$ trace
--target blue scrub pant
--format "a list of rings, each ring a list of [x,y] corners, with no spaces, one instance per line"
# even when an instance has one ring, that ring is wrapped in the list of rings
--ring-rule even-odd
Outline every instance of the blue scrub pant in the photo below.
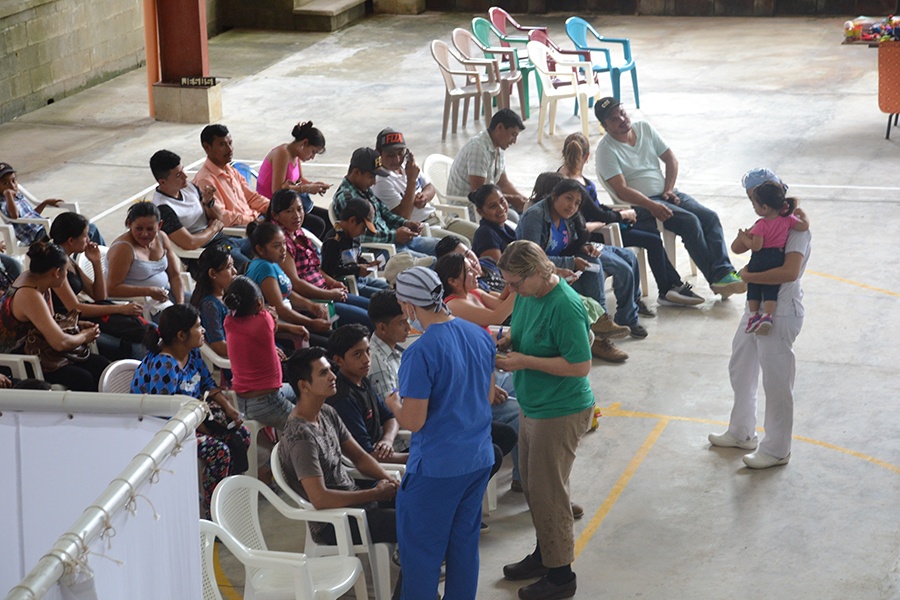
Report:
[[[479,548],[482,502],[490,473],[490,466],[478,471],[460,476],[441,478],[407,472],[403,479],[396,501],[398,543],[403,580],[401,596],[402,600],[434,600],[438,590],[441,564],[446,558],[445,600],[474,600],[476,596],[479,568]]]

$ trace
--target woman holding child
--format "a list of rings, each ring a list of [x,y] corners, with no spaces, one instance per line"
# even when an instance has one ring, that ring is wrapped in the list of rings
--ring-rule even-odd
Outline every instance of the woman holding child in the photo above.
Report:
[[[743,461],[749,468],[762,469],[786,464],[790,460],[793,418],[793,388],[796,366],[793,344],[802,328],[804,318],[803,291],[800,282],[811,251],[811,235],[808,230],[790,229],[784,248],[782,265],[758,272],[745,268],[739,274],[748,284],[778,285],[777,304],[771,330],[762,336],[746,331],[751,314],[749,308],[744,313],[733,338],[729,373],[734,395],[734,403],[727,431],[721,434],[713,433],[707,437],[712,445],[755,451],[743,456]],[[756,169],[746,174],[743,181],[748,197],[758,205],[759,188],[777,186],[783,200],[787,186],[769,169]],[[763,376],[763,386],[766,398],[764,437],[760,443],[756,434],[757,412],[757,394],[760,370]],[[740,233],[731,248],[739,253],[750,250]],[[793,214],[808,223],[803,210],[794,209]]]

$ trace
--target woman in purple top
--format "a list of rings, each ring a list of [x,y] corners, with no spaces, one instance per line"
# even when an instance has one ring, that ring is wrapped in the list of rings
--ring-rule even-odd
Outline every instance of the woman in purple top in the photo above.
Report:
[[[257,182],[257,192],[270,199],[279,189],[292,189],[303,197],[304,209],[307,214],[306,228],[319,238],[332,227],[327,210],[314,206],[309,194],[324,194],[331,185],[321,182],[313,182],[303,177],[301,163],[311,160],[318,154],[325,153],[325,139],[322,133],[309,121],[296,124],[292,131],[293,141],[275,147],[267,154],[260,167]]]

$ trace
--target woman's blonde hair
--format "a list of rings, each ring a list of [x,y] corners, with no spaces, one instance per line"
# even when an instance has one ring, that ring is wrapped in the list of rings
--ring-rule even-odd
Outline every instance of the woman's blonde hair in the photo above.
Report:
[[[518,240],[509,244],[502,254],[498,263],[500,269],[509,273],[525,278],[537,273],[544,279],[548,279],[555,273],[556,267],[548,258],[539,245],[529,240]]]
[[[577,171],[583,159],[590,152],[590,147],[588,139],[581,133],[576,132],[569,135],[565,139],[562,151],[562,155],[564,160],[564,165],[570,173]]]

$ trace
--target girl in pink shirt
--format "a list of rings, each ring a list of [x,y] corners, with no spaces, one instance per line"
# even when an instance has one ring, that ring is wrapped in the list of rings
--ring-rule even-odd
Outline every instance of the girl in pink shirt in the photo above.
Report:
[[[282,370],[281,363],[285,358],[284,353],[275,345],[275,333],[279,327],[270,311],[266,309],[261,290],[253,280],[238,275],[227,289],[223,299],[225,304],[231,311],[224,319],[227,348],[232,370],[232,388],[236,395],[239,409],[246,419],[252,419],[282,430],[288,417],[297,399],[290,385],[282,382]]]
[[[748,248],[753,252],[747,268],[749,272],[761,272],[782,266],[784,262],[784,250],[789,230],[806,231],[810,225],[798,214],[792,214],[797,205],[797,199],[784,197],[788,186],[776,178],[751,188],[747,192],[756,213],[760,217],[750,229],[740,229],[731,249],[739,254]],[[773,316],[777,307],[777,297],[780,286],[748,283],[747,288],[747,296],[750,315],[745,332],[766,336],[773,325]],[[762,303],[763,313],[759,312]]]

